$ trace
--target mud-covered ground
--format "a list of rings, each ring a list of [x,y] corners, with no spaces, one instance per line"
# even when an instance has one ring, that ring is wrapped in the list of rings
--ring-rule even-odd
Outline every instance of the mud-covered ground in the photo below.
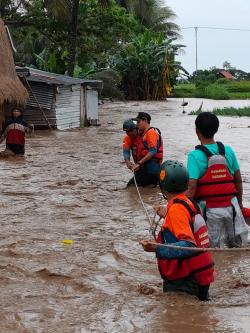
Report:
[[[165,158],[173,158],[185,161],[187,152],[197,143],[194,128],[194,117],[181,113],[180,100],[170,100],[169,102],[135,103],[113,103],[102,106],[100,110],[101,126],[66,132],[36,132],[35,136],[27,139],[27,154],[25,159],[6,159],[0,161],[1,185],[0,199],[1,217],[0,256],[0,333],[39,333],[134,332],[199,333],[241,333],[250,332],[250,263],[249,252],[216,254],[216,281],[211,288],[211,301],[202,304],[193,297],[181,294],[162,294],[161,282],[153,255],[144,253],[137,240],[148,237],[148,225],[135,188],[125,189],[126,183],[131,176],[123,164],[121,151],[122,123],[126,118],[136,115],[138,111],[146,111],[152,114],[152,125],[160,128],[163,134]],[[221,126],[218,139],[232,145],[238,155],[244,179],[245,203],[250,205],[250,175],[249,166],[250,118],[221,118]],[[159,189],[142,189],[142,195],[152,216],[151,206],[161,200]],[[198,108],[200,102],[190,100],[189,108]],[[61,241],[65,239],[73,240],[73,245],[64,245]]]

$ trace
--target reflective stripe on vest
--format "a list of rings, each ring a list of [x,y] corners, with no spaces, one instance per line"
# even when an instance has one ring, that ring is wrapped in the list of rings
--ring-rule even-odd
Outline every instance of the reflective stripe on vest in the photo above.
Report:
[[[214,270],[213,268],[214,264],[212,258],[211,252],[190,252],[192,253],[189,257],[180,259],[172,259],[168,260],[162,259],[158,259],[158,268],[161,275],[163,279],[172,280],[176,280],[187,277],[193,275],[199,285],[207,285],[213,282],[214,280],[213,274]],[[210,245],[208,235],[208,230],[205,222],[203,218],[197,205],[195,203],[195,212],[186,201],[178,199],[174,199],[174,203],[178,203],[183,205],[188,211],[190,215],[190,223],[193,233],[197,247],[208,248]],[[163,231],[160,231],[157,238],[157,242],[163,244],[165,243],[163,237]]]
[[[209,208],[227,207],[232,205],[231,202],[232,198],[237,194],[236,186],[235,185],[233,176],[231,175],[227,166],[225,155],[225,149],[223,143],[217,142],[219,154],[213,154],[204,146],[196,146],[196,149],[201,151],[205,153],[207,157],[208,161],[208,168],[206,172],[198,181],[196,193],[195,198],[197,200],[202,200],[206,201],[206,207]]]

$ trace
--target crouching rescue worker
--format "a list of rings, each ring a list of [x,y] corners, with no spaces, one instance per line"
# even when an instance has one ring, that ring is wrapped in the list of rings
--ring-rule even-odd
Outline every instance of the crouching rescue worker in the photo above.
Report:
[[[123,129],[126,133],[126,134],[123,139],[123,155],[127,168],[131,170],[135,163],[137,163],[142,157],[141,153],[142,153],[143,148],[142,135],[140,134],[136,124],[136,122],[131,119],[124,121],[123,125]],[[135,184],[134,183],[134,177],[132,177],[128,183],[127,186]],[[137,174],[138,181],[139,183],[143,182],[143,179],[139,179],[139,177]],[[131,160],[131,152],[133,158],[134,164]]]
[[[30,132],[34,129],[33,125],[29,124],[23,120],[23,116],[22,111],[16,108],[12,111],[11,117],[12,116],[11,120],[7,122],[3,129],[2,134],[0,138],[0,143],[2,143],[5,139],[6,141],[6,149],[4,153],[7,155],[18,155],[20,156],[24,155],[25,151],[25,133]]]
[[[157,242],[144,240],[140,242],[146,252],[155,252],[158,263],[159,271],[163,280],[163,292],[176,291],[182,291],[196,296],[203,301],[210,299],[208,293],[210,285],[214,280],[214,273],[212,256],[209,251],[187,250],[194,247],[203,248],[207,248],[210,246],[207,227],[205,221],[202,216],[199,206],[195,202],[190,200],[185,194],[188,184],[188,174],[186,169],[183,164],[176,161],[169,160],[162,164],[160,174],[160,187],[163,195],[168,201],[166,212],[160,207],[157,210],[158,215],[165,218],[162,228],[157,237]],[[184,247],[184,249],[170,248],[162,245],[170,244],[175,246]]]
[[[212,247],[220,247],[224,241],[228,247],[239,247],[246,243],[248,230],[242,212],[243,207],[242,200],[243,189],[240,168],[235,154],[231,147],[215,141],[213,136],[217,133],[219,126],[219,119],[213,113],[207,112],[203,112],[197,116],[195,122],[197,135],[201,145],[195,147],[195,150],[191,151],[188,156],[188,162],[189,184],[188,193],[189,197],[196,199],[200,204],[204,212],[206,223],[208,227],[210,240]]]
[[[144,186],[152,184],[156,186],[159,180],[159,172],[163,157],[163,143],[160,131],[156,128],[150,126],[151,116],[147,113],[143,112],[139,112],[137,117],[133,120],[137,120],[137,126],[139,131],[142,135],[142,145],[139,146],[139,149],[136,163],[132,166],[131,170],[135,173],[136,180],[139,186]]]

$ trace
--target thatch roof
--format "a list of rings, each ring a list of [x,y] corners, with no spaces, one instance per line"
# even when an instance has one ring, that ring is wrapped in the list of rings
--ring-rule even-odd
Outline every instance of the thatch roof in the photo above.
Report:
[[[4,102],[8,102],[17,105],[24,105],[28,98],[28,93],[27,91],[19,79],[16,73],[14,61],[13,56],[13,52],[10,40],[5,27],[4,23],[2,19],[0,19],[0,105],[4,104]]]

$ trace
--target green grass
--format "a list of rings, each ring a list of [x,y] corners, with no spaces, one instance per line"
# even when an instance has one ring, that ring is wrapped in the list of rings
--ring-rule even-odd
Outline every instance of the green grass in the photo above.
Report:
[[[243,100],[250,99],[250,92],[233,92],[231,93],[229,92],[230,99],[233,100]]]
[[[180,84],[174,87],[174,90],[173,95],[175,97],[194,97],[195,91],[196,89],[195,84],[187,83],[189,84]]]
[[[192,97],[214,99],[221,100],[225,99],[229,99],[233,100],[234,99],[239,100],[246,99],[250,99],[250,81],[231,81],[223,82],[220,78],[216,83],[205,86],[200,86],[196,87],[195,84],[180,84],[174,87],[173,97],[178,97],[183,98]]]
[[[250,117],[250,107],[238,108],[231,107],[227,107],[223,108],[216,108],[211,112],[219,116],[229,116],[246,117]],[[190,115],[197,115],[201,112],[198,111],[194,111],[196,112],[191,112]]]
[[[233,93],[250,93],[250,81],[230,81],[226,86],[228,92]]]

